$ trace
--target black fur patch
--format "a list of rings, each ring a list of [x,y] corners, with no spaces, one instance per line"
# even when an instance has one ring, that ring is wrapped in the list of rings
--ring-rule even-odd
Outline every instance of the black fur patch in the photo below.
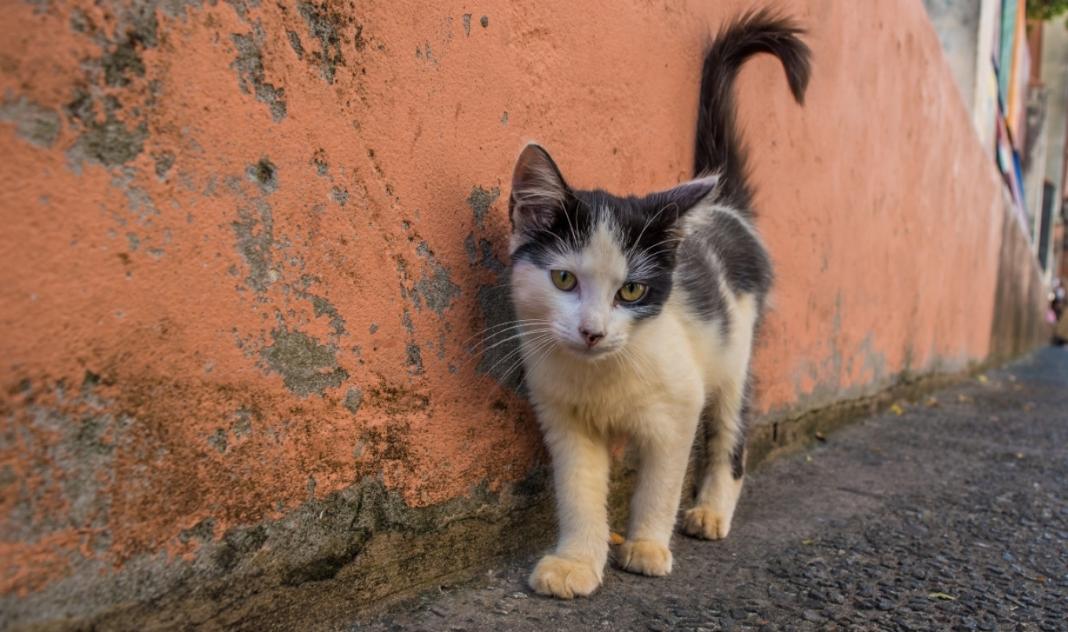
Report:
[[[733,480],[739,480],[744,476],[745,470],[745,450],[746,440],[743,432],[731,453],[731,469]]]

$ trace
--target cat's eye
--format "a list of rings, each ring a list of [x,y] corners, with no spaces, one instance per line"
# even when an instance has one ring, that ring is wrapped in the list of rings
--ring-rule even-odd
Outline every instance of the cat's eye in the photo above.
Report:
[[[550,274],[552,281],[557,288],[565,292],[573,290],[577,284],[577,280],[575,275],[565,270],[552,270]]]
[[[639,300],[647,293],[647,286],[643,284],[634,282],[628,282],[621,287],[618,292],[618,297],[621,302],[631,303]]]

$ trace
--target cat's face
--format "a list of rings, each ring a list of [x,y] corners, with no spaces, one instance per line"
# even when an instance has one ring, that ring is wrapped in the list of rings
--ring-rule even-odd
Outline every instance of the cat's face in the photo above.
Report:
[[[518,317],[524,321],[538,349],[552,345],[566,349],[583,358],[596,359],[621,351],[641,322],[657,317],[670,296],[677,244],[681,236],[678,220],[715,188],[715,177],[699,179],[643,198],[621,198],[599,191],[580,191],[569,188],[549,155],[537,145],[528,145],[518,160],[514,172],[510,209],[513,228],[511,243],[512,293]]]

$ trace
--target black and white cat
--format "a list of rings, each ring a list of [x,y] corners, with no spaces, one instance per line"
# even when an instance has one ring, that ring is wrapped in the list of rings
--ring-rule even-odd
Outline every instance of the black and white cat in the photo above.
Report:
[[[609,443],[613,436],[627,435],[638,448],[641,463],[625,542],[619,546],[618,562],[625,570],[659,577],[672,571],[670,546],[689,454],[701,418],[709,424],[708,464],[693,505],[684,515],[686,533],[713,540],[727,536],[743,482],[745,447],[743,416],[753,335],[772,281],[771,262],[753,223],[745,154],[736,129],[732,85],[741,65],[749,56],[766,51],[781,59],[793,96],[801,104],[808,80],[810,52],[794,22],[765,11],[747,13],[724,28],[709,48],[703,65],[693,181],[643,197],[618,197],[602,191],[571,189],[546,150],[528,144],[515,165],[511,196],[511,288],[529,392],[553,462],[560,539],[554,551],[541,559],[528,579],[535,592],[565,598],[592,593],[601,584],[610,542],[606,503],[610,466]]]

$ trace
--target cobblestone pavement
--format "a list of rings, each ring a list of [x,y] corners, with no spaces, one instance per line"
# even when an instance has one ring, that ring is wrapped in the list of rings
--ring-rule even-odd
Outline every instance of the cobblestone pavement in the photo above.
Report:
[[[351,630],[745,630],[1068,630],[1068,350],[1049,348],[1021,361],[938,393],[924,402],[899,405],[838,432],[811,450],[772,462],[750,476],[730,538],[721,542],[703,542],[676,535],[674,573],[667,578],[646,578],[609,568],[602,589],[590,598],[564,602],[531,595],[524,580],[536,556],[491,571],[478,583],[435,591],[389,613],[351,625]]]

